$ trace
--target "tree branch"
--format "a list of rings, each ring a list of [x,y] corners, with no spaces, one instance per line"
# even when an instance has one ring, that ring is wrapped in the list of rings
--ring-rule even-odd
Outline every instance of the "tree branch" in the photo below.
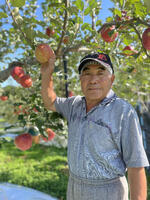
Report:
[[[113,22],[104,23],[97,31],[99,34],[103,28],[107,26],[109,27],[110,26],[115,25],[119,27],[121,25],[127,25],[127,24],[131,26],[134,25],[135,22],[139,22],[139,23],[147,26],[150,27],[150,23],[149,25],[148,21],[144,21],[138,18],[132,18],[132,19],[124,21],[111,21]],[[66,48],[65,52],[68,52],[74,50],[72,51],[77,51],[77,53],[79,48],[83,47],[83,45],[82,44],[78,44],[75,46],[71,46],[73,47]],[[84,40],[87,42],[89,42],[92,38],[93,40],[93,36],[92,35],[88,37]],[[149,57],[149,56],[146,50],[144,49],[145,52],[148,57]],[[140,40],[142,40],[140,36],[141,35],[138,35]],[[137,30],[135,30],[137,34],[139,34]]]
[[[8,79],[12,70],[15,66],[23,66],[24,64],[24,63],[16,61],[15,61],[11,63],[10,63],[7,69],[0,71],[0,82],[3,82]]]
[[[3,81],[7,80],[10,75],[11,69],[8,68],[2,71],[0,71],[0,82],[5,82]]]
[[[135,22],[135,21],[140,23],[138,24],[142,24],[149,27],[150,26],[150,22],[149,24],[148,21],[144,21],[139,18],[132,18],[132,19],[124,21],[113,21],[108,23],[104,23],[98,30],[97,32],[100,33],[98,32],[102,32],[101,31],[104,27],[109,26],[115,25],[117,26],[124,25],[128,25],[136,23]]]
[[[68,13],[67,9],[69,5],[69,0],[65,0],[65,5],[66,9],[65,10],[65,14],[64,19],[63,28],[60,40],[58,44],[58,46],[56,52],[56,57],[58,57],[60,52],[62,42],[66,32],[67,23],[68,17]]]
[[[92,29],[95,30],[96,30],[95,21],[95,17],[96,19],[95,14],[95,9],[96,8],[92,9]]]
[[[143,44],[142,39],[139,32],[135,26],[133,25],[135,24],[131,24],[131,27],[133,27],[135,31],[138,36],[138,37],[141,42],[143,49],[145,52],[148,58],[149,57],[150,59],[150,56],[147,51],[144,47]]]

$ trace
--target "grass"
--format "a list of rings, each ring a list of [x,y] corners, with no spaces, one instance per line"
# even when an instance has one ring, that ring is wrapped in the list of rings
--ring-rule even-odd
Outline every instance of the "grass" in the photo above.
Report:
[[[5,122],[5,119],[4,118],[0,118],[0,122]]]
[[[27,151],[21,151],[14,146],[13,142],[6,142],[1,144],[0,149],[0,182],[7,182],[33,188],[48,194],[61,200],[66,200],[66,191],[68,179],[68,170],[66,153],[66,149],[63,148],[49,147],[41,145],[33,145],[32,148]]]
[[[15,147],[14,142],[1,142],[0,145],[0,182],[7,182],[16,184],[32,188],[41,191],[59,199],[60,200],[66,200],[66,193],[68,178],[67,153],[67,149],[40,145],[33,145],[32,148],[26,151],[21,151]],[[147,172],[148,190],[148,199],[150,199],[150,173]]]
[[[1,124],[5,122],[4,118],[0,118],[0,133],[1,132],[5,131],[4,130],[4,128],[5,127],[1,126]]]

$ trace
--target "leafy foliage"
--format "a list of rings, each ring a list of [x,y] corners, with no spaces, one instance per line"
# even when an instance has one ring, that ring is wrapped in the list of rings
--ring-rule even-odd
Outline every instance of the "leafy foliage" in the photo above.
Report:
[[[0,111],[9,120],[19,120],[22,125],[30,124],[38,126],[42,134],[48,125],[61,131],[67,126],[61,117],[45,110],[42,103],[40,91],[41,87],[40,68],[40,64],[36,61],[34,53],[37,44],[42,43],[46,43],[50,45],[55,52],[57,58],[54,76],[55,90],[58,96],[66,96],[65,85],[68,84],[69,90],[74,92],[74,94],[81,94],[77,69],[78,64],[82,56],[93,51],[103,51],[111,56],[115,70],[116,80],[114,85],[114,89],[118,95],[126,99],[135,106],[137,101],[149,100],[150,88],[149,84],[150,80],[149,71],[150,73],[150,53],[142,46],[142,34],[146,28],[150,27],[150,13],[148,1],[134,0],[112,0],[114,7],[110,9],[113,15],[108,17],[104,25],[99,18],[101,10],[101,1],[95,0],[88,1],[78,0],[51,0],[41,0],[40,2],[36,0],[6,0],[6,3],[0,5],[0,46],[1,44],[0,55],[1,60],[5,65],[9,65],[13,60],[21,62],[23,67],[27,74],[30,74],[33,80],[33,85],[30,89],[18,87],[14,88],[3,88],[2,94],[9,91],[9,100],[6,102],[0,102],[5,108]],[[111,43],[104,42],[100,34],[100,32],[104,26],[111,26],[115,24],[116,30],[119,34],[116,40]],[[126,45],[132,45],[138,54],[130,56],[123,55],[122,51]],[[20,114],[14,117],[13,112],[13,107],[20,105],[24,108],[28,107],[28,112]],[[64,68],[64,56],[67,61],[68,68],[67,83],[65,79]],[[48,36],[45,31],[47,27],[52,27],[55,31],[54,36]],[[68,43],[64,43],[63,40],[66,35],[70,37]],[[34,106],[38,111],[37,113],[33,111]],[[7,111],[9,107],[9,113]]]

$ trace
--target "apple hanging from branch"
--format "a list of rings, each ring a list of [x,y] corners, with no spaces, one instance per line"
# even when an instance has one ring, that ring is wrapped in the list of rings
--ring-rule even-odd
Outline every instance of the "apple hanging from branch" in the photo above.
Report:
[[[118,35],[118,31],[117,33],[114,25],[110,27],[105,27],[101,30],[100,34],[101,32],[101,36],[104,41],[109,43],[114,41]]]
[[[46,142],[51,141],[55,136],[55,132],[51,130],[53,129],[48,128],[47,127],[46,132],[48,136],[48,138],[47,138],[42,135],[41,136],[42,139]]]
[[[55,30],[49,27],[47,27],[46,30],[46,36],[47,34],[50,38],[51,37],[55,34]]]
[[[22,77],[21,76],[20,83],[24,88],[28,88],[32,86],[32,80],[30,76],[30,75],[27,74],[25,75]]]
[[[65,35],[63,39],[63,43],[66,44],[70,43],[69,42],[69,35]]]
[[[21,134],[15,137],[14,143],[18,149],[19,149],[23,151],[30,149],[32,145],[32,136],[28,133],[24,133],[22,134]]]
[[[143,45],[146,50],[150,50],[150,27],[148,28],[143,32],[142,37],[142,41]]]
[[[1,97],[0,95],[0,99],[3,101],[4,101],[8,100],[8,96],[6,96],[2,95]]]
[[[123,55],[129,56],[134,55],[138,53],[138,51],[134,50],[135,49],[131,46],[130,45],[126,46],[123,50]]]
[[[70,97],[74,96],[74,95],[73,91],[69,91],[68,97]]]
[[[48,62],[48,61],[52,56],[53,58],[53,51],[49,45],[44,43],[41,44],[40,44],[36,47],[35,51],[35,55],[38,62],[39,61],[41,64],[44,63]]]
[[[12,69],[11,74],[11,75],[14,79],[15,80],[19,83],[21,78],[22,77],[26,74],[25,73],[22,67],[18,66],[16,66]]]

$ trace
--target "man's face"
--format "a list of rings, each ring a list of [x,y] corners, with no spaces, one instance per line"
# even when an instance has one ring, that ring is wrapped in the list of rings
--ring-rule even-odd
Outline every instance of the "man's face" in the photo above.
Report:
[[[98,65],[90,65],[84,68],[83,69],[80,76],[81,86],[82,91],[85,96],[87,103],[98,103],[105,98],[111,87],[115,77],[114,76],[113,74],[112,74],[106,69],[102,66]]]

